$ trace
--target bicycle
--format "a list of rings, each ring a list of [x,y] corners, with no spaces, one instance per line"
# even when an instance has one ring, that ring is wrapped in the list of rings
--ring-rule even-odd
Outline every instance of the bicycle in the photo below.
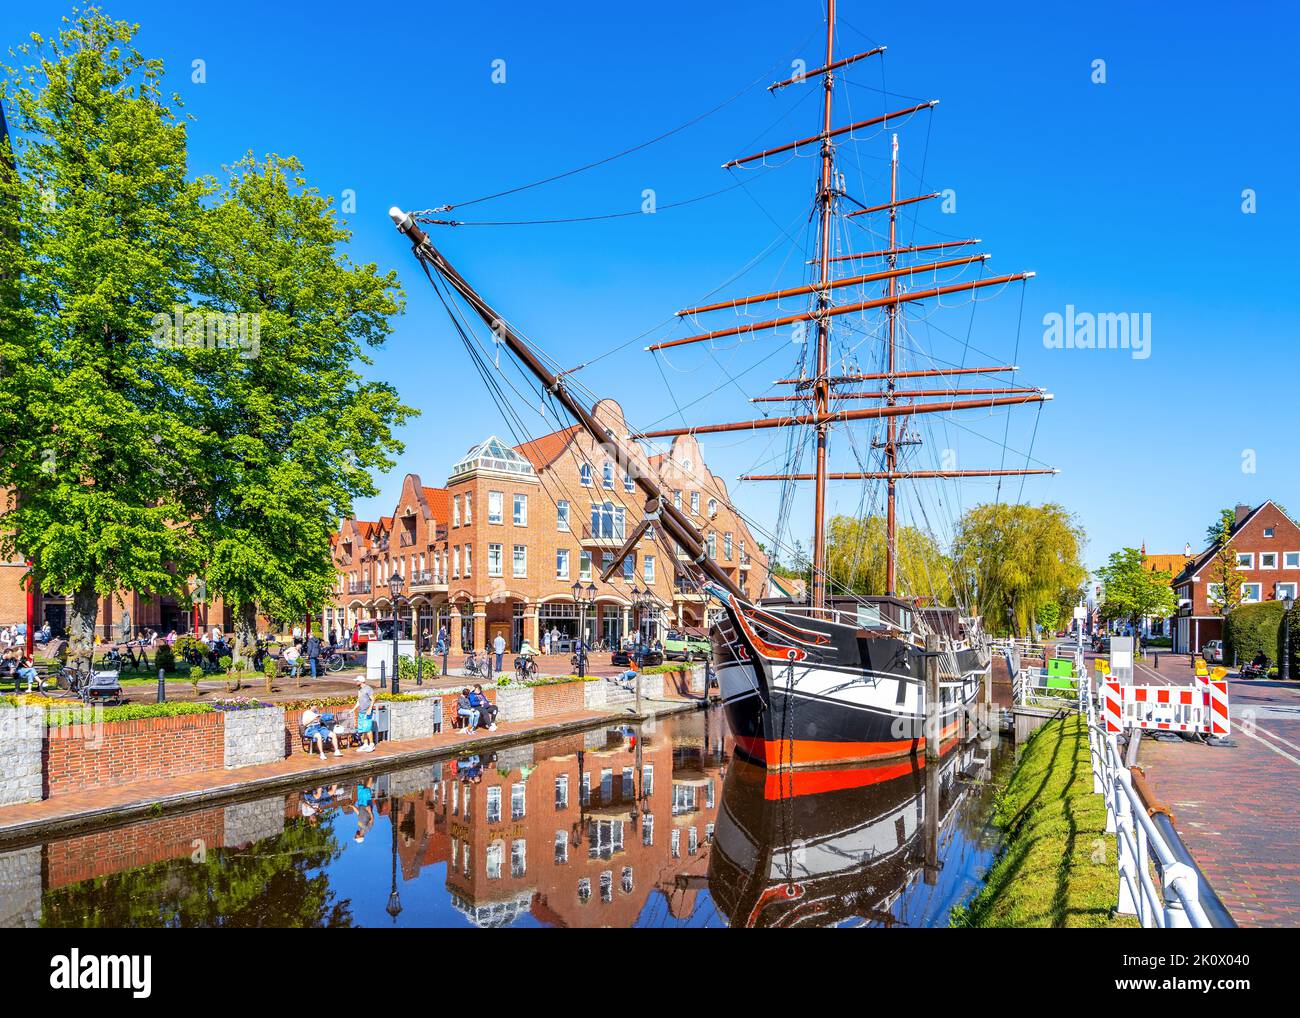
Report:
[[[324,659],[324,667],[326,672],[331,673],[336,673],[342,671],[346,663],[344,655],[336,651],[334,653],[325,655]]]
[[[463,672],[468,677],[490,678],[490,663],[486,655],[481,660],[472,650],[464,663]]]
[[[515,670],[516,680],[522,683],[537,677],[538,672],[538,667],[535,659],[529,656],[523,656],[515,658]]]

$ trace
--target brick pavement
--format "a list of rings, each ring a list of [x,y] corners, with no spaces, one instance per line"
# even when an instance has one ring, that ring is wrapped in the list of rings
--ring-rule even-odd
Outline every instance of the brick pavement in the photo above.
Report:
[[[1161,741],[1144,737],[1138,759],[1155,794],[1170,805],[1183,840],[1240,926],[1300,926],[1300,684],[1228,679],[1233,748],[1212,748],[1188,740]],[[1193,669],[1187,656],[1162,654],[1158,672],[1150,656],[1134,677],[1141,682],[1190,684]]]

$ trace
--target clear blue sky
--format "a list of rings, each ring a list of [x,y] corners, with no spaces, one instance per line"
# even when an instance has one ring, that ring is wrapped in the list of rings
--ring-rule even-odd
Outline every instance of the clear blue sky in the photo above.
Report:
[[[1026,501],[1059,501],[1078,514],[1088,533],[1091,565],[1124,544],[1171,552],[1198,541],[1220,505],[1271,498],[1300,511],[1300,452],[1290,423],[1297,370],[1297,268],[1289,243],[1298,233],[1295,57],[1300,17],[1294,4],[1208,4],[884,5],[843,0],[841,54],[887,43],[885,62],[862,62],[840,92],[837,124],[935,97],[942,105],[902,128],[904,191],[955,189],[956,213],[926,212],[915,240],[978,235],[994,255],[989,272],[1031,269],[1017,357],[1023,380],[1056,394],[1042,413],[1015,411],[1008,445],[1062,471],[1024,484]],[[149,0],[113,0],[108,13],[141,23],[140,48],[163,59],[192,116],[192,170],[211,173],[248,150],[297,155],[322,192],[356,191],[354,259],[399,269],[410,303],[374,369],[425,415],[405,429],[406,455],[362,516],[389,510],[407,469],[437,485],[464,449],[491,432],[509,436],[385,212],[392,203],[412,209],[462,201],[600,158],[688,120],[755,82],[783,78],[794,55],[817,67],[823,10],[817,0],[758,0],[743,4],[347,4],[325,0],[309,6],[231,0],[216,7]],[[814,162],[803,158],[704,203],[604,223],[444,230],[434,238],[483,292],[559,360],[570,364],[639,336],[724,281],[808,207]],[[815,89],[793,89],[774,99],[757,87],[694,128],[599,171],[453,214],[466,219],[548,218],[636,209],[650,187],[662,205],[732,185],[722,161],[818,130]],[[1151,355],[1044,348],[1042,317],[1070,304],[1082,311],[1151,313]],[[633,422],[649,423],[672,411],[658,369],[637,341],[583,374],[590,388],[619,396]],[[666,369],[679,400],[696,398],[779,347],[776,335],[733,350],[680,352]],[[978,307],[972,344],[999,360],[1014,355],[1019,291]],[[0,37],[7,48],[34,30],[50,33],[68,5],[34,0],[0,9]],[[975,415],[958,445],[959,466],[998,465],[1004,417]],[[883,200],[884,137],[862,144],[848,186],[869,202]],[[709,461],[728,480],[773,453],[762,443],[709,442]],[[725,292],[731,295],[789,284],[798,274],[776,254]],[[729,388],[689,413],[694,424],[749,415],[740,394]],[[731,486],[734,498],[761,521],[775,517],[775,485]],[[794,355],[780,351],[744,379],[752,394],[786,370]],[[962,338],[970,319],[969,307],[934,321]],[[837,487],[835,510],[854,511],[861,491]],[[993,486],[967,485],[960,506],[994,497]],[[1242,214],[1243,188],[1257,192],[1258,213]],[[206,61],[207,83],[190,83],[192,60]],[[491,83],[492,60],[506,61],[506,84]],[[939,356],[959,360],[948,340],[932,334]],[[1106,84],[1090,81],[1094,59],[1106,61]],[[1243,473],[1243,450],[1254,450],[1255,473]]]

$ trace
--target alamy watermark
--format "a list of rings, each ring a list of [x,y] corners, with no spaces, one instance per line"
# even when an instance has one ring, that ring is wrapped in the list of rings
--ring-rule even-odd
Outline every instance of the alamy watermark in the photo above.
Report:
[[[236,349],[244,359],[256,359],[260,353],[261,312],[236,312],[196,311],[177,304],[171,315],[160,312],[151,318],[152,339],[155,346],[170,349]]]
[[[1146,360],[1151,354],[1151,314],[1134,312],[1106,313],[1076,312],[1074,305],[1066,305],[1065,313],[1050,312],[1043,317],[1043,343],[1047,349],[1068,349],[1129,350],[1134,360]]]

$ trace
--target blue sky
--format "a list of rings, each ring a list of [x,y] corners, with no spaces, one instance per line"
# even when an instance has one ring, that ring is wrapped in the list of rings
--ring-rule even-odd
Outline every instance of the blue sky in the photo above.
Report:
[[[957,467],[1001,466],[1023,466],[1026,451],[1061,474],[1002,485],[984,481],[906,502],[903,516],[942,528],[959,509],[992,498],[1058,501],[1077,513],[1088,533],[1091,565],[1126,543],[1166,552],[1197,544],[1220,505],[1271,498],[1300,510],[1300,456],[1289,428],[1297,319],[1296,263],[1287,246],[1298,231],[1295,55],[1300,17],[1294,4],[1053,3],[1005,8],[942,2],[917,8],[842,0],[839,54],[887,44],[887,56],[855,65],[836,92],[838,125],[935,97],[940,107],[901,126],[902,194],[953,188],[957,210],[903,218],[904,238],[981,237],[994,256],[987,272],[1037,271],[1031,284],[978,307],[964,356],[971,307],[943,311],[912,336],[946,361],[1020,363],[1019,383],[1046,387],[1056,398],[1043,409],[962,416],[959,429],[930,428],[917,468],[927,468],[941,446],[954,449]],[[142,25],[138,46],[164,60],[192,116],[192,170],[210,174],[248,150],[297,155],[322,192],[356,191],[353,258],[400,271],[409,306],[373,369],[425,413],[403,431],[408,452],[361,516],[389,510],[407,470],[436,485],[467,446],[493,432],[510,437],[385,211],[465,201],[604,157],[685,122],[758,82],[703,123],[599,170],[450,214],[470,221],[558,218],[638,209],[648,187],[661,205],[739,185],[687,207],[589,224],[441,229],[434,240],[491,301],[563,364],[630,343],[580,375],[591,390],[617,396],[634,423],[674,419],[664,377],[693,424],[751,416],[739,388],[755,395],[792,365],[796,347],[777,333],[713,351],[685,347],[658,367],[636,338],[720,285],[787,229],[801,238],[816,166],[808,157],[734,176],[719,168],[725,160],[818,130],[817,90],[805,85],[772,97],[760,86],[785,75],[794,56],[819,65],[823,12],[817,0],[724,4],[431,4],[425,3],[280,5],[234,0],[217,6],[114,0],[105,9]],[[1151,353],[1045,348],[1043,318],[1070,305],[1081,311],[1151,314]],[[841,152],[850,191],[869,204],[885,200],[887,137],[870,133]],[[7,48],[34,30],[50,33],[68,5],[34,0],[0,9],[0,37]],[[779,471],[767,438],[707,443],[709,462],[728,481],[758,463]],[[799,282],[801,256],[782,246],[722,293],[736,295]],[[734,500],[766,526],[776,517],[776,485],[731,485]],[[862,503],[858,484],[835,486],[833,509],[853,513]],[[206,62],[206,83],[189,81],[194,59]],[[1245,188],[1256,192],[1257,212],[1242,213]],[[856,469],[841,440],[836,468]],[[505,60],[505,84],[490,80],[496,59]],[[1091,81],[1096,59],[1105,60],[1105,84]]]

